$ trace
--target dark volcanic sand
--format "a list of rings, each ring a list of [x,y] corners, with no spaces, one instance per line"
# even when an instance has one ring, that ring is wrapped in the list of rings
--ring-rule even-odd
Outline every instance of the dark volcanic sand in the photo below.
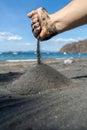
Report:
[[[65,77],[69,78],[71,82],[72,79],[71,85],[69,81],[69,86],[68,85],[64,85],[65,83],[61,84],[61,89],[53,89],[48,88],[46,92],[46,88],[38,94],[28,95],[23,96],[17,95],[15,92],[15,95],[9,91],[6,90],[9,83],[14,84],[11,82],[14,82],[19,83],[14,79],[18,79],[20,80],[23,76],[27,74],[29,72],[27,72],[20,77],[20,75],[14,76],[13,77],[14,72],[13,71],[12,78],[10,81],[4,81],[0,82],[0,130],[87,130],[87,59],[82,59],[78,60],[77,58],[72,64],[68,65],[64,65],[62,61],[54,61],[53,63],[49,63],[49,65],[59,71],[58,74],[61,75],[60,73],[65,74],[64,78],[65,80]],[[3,77],[3,75],[2,71],[4,72],[4,76],[5,76],[5,72],[8,73],[7,71],[12,72],[12,69],[13,70],[18,73],[25,72],[25,67],[29,67],[31,68],[27,71],[30,71],[32,67],[37,68],[35,65],[23,64],[22,62],[20,66],[18,65],[13,65],[9,62],[9,69],[5,69],[8,68],[8,64],[0,64],[0,71]],[[32,73],[36,72],[34,71],[34,69]],[[63,85],[65,86],[63,88],[62,84]],[[51,75],[49,74],[48,74],[46,75]]]
[[[32,67],[26,71],[27,72],[20,77],[20,78],[15,80],[12,84],[8,85],[8,90],[14,93],[24,95],[35,94],[39,93],[43,91],[45,91],[49,89],[61,89],[61,87],[65,87],[65,86],[69,85],[70,81],[71,80],[67,78],[59,72],[53,68],[45,64],[39,64],[41,65],[37,65],[33,67]]]

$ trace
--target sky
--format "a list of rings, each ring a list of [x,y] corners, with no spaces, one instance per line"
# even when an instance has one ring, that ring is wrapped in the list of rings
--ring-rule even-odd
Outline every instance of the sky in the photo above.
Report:
[[[0,0],[0,52],[11,51],[36,51],[36,44],[37,40],[34,37],[32,33],[31,26],[31,19],[27,18],[27,13],[40,7],[44,7],[48,12],[52,14],[61,9],[71,1],[72,0]],[[68,43],[72,43],[72,42],[81,40],[86,39],[87,39],[87,25],[83,25],[83,26],[73,29],[74,30],[67,31],[56,36],[47,41],[45,41],[41,42],[41,50],[44,51],[59,51],[61,47]]]

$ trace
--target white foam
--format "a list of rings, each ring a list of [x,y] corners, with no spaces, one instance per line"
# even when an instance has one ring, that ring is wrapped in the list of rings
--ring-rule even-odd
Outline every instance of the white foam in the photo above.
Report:
[[[25,60],[6,60],[6,62],[25,62],[36,61],[36,59],[29,59]]]
[[[12,52],[12,54],[17,55],[19,53],[16,52]]]

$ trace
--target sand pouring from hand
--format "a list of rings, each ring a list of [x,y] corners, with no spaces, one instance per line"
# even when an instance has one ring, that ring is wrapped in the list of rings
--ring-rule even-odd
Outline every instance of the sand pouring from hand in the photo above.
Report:
[[[63,75],[61,74],[57,71],[51,67],[47,65],[41,63],[40,47],[40,42],[38,38],[37,41],[37,65],[33,67],[32,68],[27,70],[27,72],[20,77],[21,78],[14,81],[14,82],[7,87],[10,91],[17,94],[26,95],[39,93],[45,91],[49,89],[56,89],[60,88],[69,84],[69,79],[68,79]]]

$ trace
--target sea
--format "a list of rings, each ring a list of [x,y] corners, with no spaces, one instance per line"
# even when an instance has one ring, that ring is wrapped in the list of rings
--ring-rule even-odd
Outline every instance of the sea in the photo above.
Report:
[[[0,61],[10,61],[8,62],[15,61],[35,61],[37,58],[37,53],[33,51],[28,51],[30,52],[0,52]],[[64,52],[64,53],[53,52],[49,52],[45,51],[47,52],[41,52],[41,58],[44,59],[51,59],[49,58],[54,59],[59,59],[74,58],[87,58],[87,53],[68,53]]]

